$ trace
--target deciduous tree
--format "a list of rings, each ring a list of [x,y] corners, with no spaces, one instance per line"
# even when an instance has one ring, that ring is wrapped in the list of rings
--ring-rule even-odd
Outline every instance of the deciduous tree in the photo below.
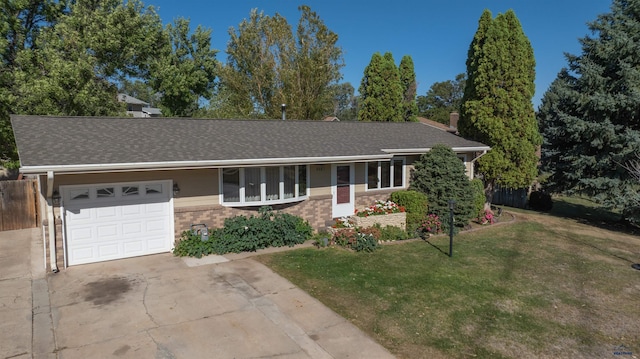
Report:
[[[281,104],[287,104],[287,118],[320,120],[333,109],[331,85],[336,84],[341,77],[340,70],[343,65],[341,48],[337,46],[338,36],[327,28],[317,14],[307,6],[300,6],[301,15],[295,37],[286,19],[277,13],[271,17],[252,9],[249,19],[242,22],[237,29],[230,29],[230,39],[227,49],[228,58],[221,75],[221,85],[216,99],[227,102],[224,112],[229,115],[239,117],[280,118]]]
[[[150,74],[150,85],[154,92],[159,94],[160,100],[159,105],[165,116],[191,117],[198,108],[201,99],[211,99],[214,87],[214,82],[218,67],[216,56],[217,50],[211,49],[211,30],[198,26],[192,33],[189,20],[183,18],[179,18],[167,26],[164,33],[166,45],[158,49],[156,60],[152,62]]]
[[[466,73],[461,73],[456,76],[455,80],[449,80],[432,84],[425,96],[418,96],[417,100],[418,114],[432,120],[445,124],[449,124],[451,112],[459,112],[466,81]]]
[[[155,12],[138,1],[129,1],[125,4],[117,0],[77,1],[72,4],[68,13],[61,16],[55,25],[41,29],[33,49],[19,53],[16,60],[21,71],[16,72],[13,93],[16,99],[12,109],[16,113],[70,115],[115,115],[124,113],[123,107],[116,102],[117,88],[115,84],[119,79],[130,77],[143,77],[148,75],[148,64],[158,46],[162,44],[161,36],[162,26],[159,18]]]
[[[356,120],[356,101],[354,93],[355,89],[349,82],[335,85],[332,86],[333,94],[333,115],[337,117],[342,121]]]

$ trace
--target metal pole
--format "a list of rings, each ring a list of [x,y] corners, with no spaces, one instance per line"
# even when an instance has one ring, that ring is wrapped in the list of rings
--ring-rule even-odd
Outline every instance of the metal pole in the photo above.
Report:
[[[286,120],[286,104],[282,104],[281,107],[282,115],[282,119],[283,121]]]
[[[449,227],[450,231],[449,236],[450,234],[449,253],[449,257],[452,257],[453,253],[453,245],[454,225],[454,210],[455,202],[452,198],[451,200],[450,198],[449,203],[450,214],[449,219]]]

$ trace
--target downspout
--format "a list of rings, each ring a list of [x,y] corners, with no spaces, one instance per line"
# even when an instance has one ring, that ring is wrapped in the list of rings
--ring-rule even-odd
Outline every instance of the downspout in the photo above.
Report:
[[[476,161],[483,156],[488,152],[487,150],[483,150],[481,154],[470,161],[472,165],[471,174],[472,179],[475,178],[475,161]]]
[[[473,163],[477,160],[483,156],[488,152],[487,150],[483,150],[482,154],[481,154],[473,159],[472,158],[471,163]]]
[[[50,260],[51,268],[52,272],[57,273],[59,270],[57,264],[56,256],[55,235],[55,222],[53,202],[54,171],[47,171],[47,193],[46,197],[47,201],[47,221],[48,225]]]

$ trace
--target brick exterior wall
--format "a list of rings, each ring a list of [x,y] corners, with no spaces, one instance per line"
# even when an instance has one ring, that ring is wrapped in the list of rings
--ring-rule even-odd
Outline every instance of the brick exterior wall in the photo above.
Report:
[[[201,206],[174,208],[175,235],[178,239],[184,230],[190,229],[191,224],[197,224],[204,223],[210,228],[222,228],[224,219],[240,215],[244,215],[249,216],[258,214],[259,207],[227,207],[218,204],[209,206]],[[317,230],[325,228],[334,221],[331,219],[332,203],[332,196],[315,196],[303,201],[290,204],[281,204],[272,206],[274,210],[302,217],[309,222],[312,227]]]
[[[356,198],[355,209],[362,209],[369,206],[373,205],[377,199],[378,200],[385,201],[389,199],[391,193],[398,191],[400,189],[395,189],[391,190],[372,191],[361,193],[356,193]]]
[[[64,269],[64,252],[62,230],[63,230],[62,221],[60,218],[56,218],[54,222],[55,222],[56,254],[57,265],[59,269]]]

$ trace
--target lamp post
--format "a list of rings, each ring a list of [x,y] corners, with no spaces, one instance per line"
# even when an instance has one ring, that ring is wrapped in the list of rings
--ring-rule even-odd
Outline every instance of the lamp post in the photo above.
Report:
[[[454,223],[454,216],[455,200],[451,199],[448,201],[449,207],[449,234],[450,238],[449,249],[449,257],[452,257],[453,245]]]

